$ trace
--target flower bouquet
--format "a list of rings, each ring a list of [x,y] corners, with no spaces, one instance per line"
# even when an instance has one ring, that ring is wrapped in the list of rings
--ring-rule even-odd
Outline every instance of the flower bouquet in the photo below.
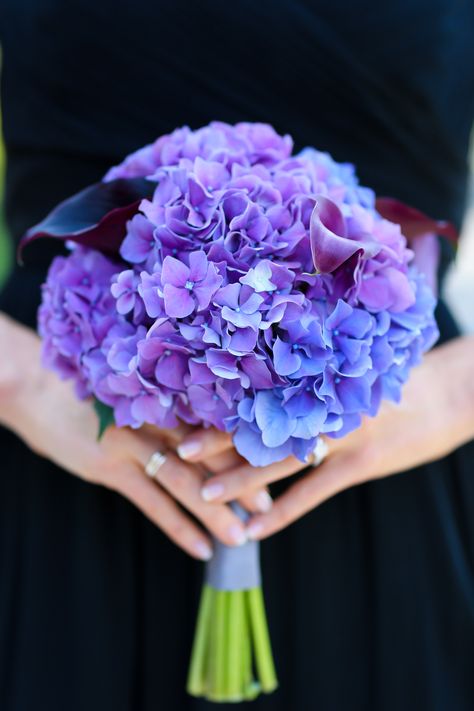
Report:
[[[171,429],[180,422],[231,431],[237,452],[256,467],[294,455],[306,463],[322,434],[337,438],[359,426],[362,415],[375,415],[384,399],[397,401],[410,370],[437,338],[433,293],[408,244],[431,232],[450,234],[451,228],[391,199],[376,200],[373,191],[359,185],[352,165],[336,163],[328,154],[309,148],[293,156],[291,139],[262,124],[214,122],[198,131],[183,127],[132,154],[106,174],[103,180],[64,202],[27,233],[24,243],[43,236],[67,241],[69,255],[55,257],[44,286],[39,322],[45,364],[64,378],[73,378],[79,398],[95,397],[103,428],[109,422],[138,429],[144,422]],[[262,597],[258,551],[255,541],[234,549],[216,542],[214,558],[208,563],[189,674],[188,692],[217,701],[240,701],[274,689],[277,685]]]

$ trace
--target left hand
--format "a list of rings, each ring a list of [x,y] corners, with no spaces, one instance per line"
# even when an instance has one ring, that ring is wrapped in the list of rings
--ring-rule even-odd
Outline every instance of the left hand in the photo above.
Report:
[[[274,503],[269,512],[252,516],[247,523],[247,536],[253,539],[262,539],[282,529],[338,492],[360,483],[404,471],[444,456],[474,437],[474,380],[471,375],[474,350],[474,337],[463,337],[437,348],[425,356],[423,363],[414,370],[404,390],[401,402],[397,405],[386,401],[375,418],[365,418],[360,428],[341,439],[326,439],[330,451],[324,462],[289,487]],[[282,478],[288,477],[308,466],[293,457],[268,466],[256,468],[251,466],[233,452],[235,463],[229,468],[229,451],[232,447],[231,436],[212,430],[198,430],[187,436],[178,448],[178,453],[189,462],[204,462],[212,457],[214,471],[219,472],[200,490],[204,500],[219,503],[227,502],[239,498]]]

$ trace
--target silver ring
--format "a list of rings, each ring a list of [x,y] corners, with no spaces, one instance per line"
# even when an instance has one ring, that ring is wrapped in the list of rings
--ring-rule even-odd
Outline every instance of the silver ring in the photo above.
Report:
[[[145,473],[151,478],[156,478],[157,475],[162,466],[164,465],[167,459],[166,455],[156,450],[151,456],[148,462],[145,467]]]
[[[318,467],[326,458],[329,452],[329,448],[327,442],[321,438],[318,438],[315,446],[313,450],[308,457],[307,461],[310,465],[314,467]]]

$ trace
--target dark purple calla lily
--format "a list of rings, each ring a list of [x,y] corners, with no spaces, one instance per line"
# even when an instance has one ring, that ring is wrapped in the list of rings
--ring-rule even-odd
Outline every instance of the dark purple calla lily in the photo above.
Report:
[[[93,247],[105,253],[112,254],[117,253],[125,235],[126,223],[135,214],[142,199],[151,197],[157,185],[144,178],[122,178],[106,182],[93,184],[57,205],[42,221],[29,229],[21,241],[19,248],[19,259],[24,247],[37,239],[47,237],[63,241],[70,240],[86,246]]]
[[[319,273],[328,274],[334,271],[359,251],[368,256],[374,256],[380,249],[380,245],[371,241],[365,242],[347,238],[344,217],[338,205],[330,199],[324,196],[317,196],[315,206],[311,215],[310,228],[310,239],[313,262],[316,269]]]
[[[417,209],[391,197],[380,197],[376,199],[376,208],[378,212],[383,218],[400,225],[402,232],[409,242],[414,238],[428,233],[432,233],[446,237],[453,242],[457,242],[458,238],[458,232],[452,223],[431,218]]]
[[[417,209],[394,198],[386,197],[378,197],[376,201],[376,209],[383,218],[399,224],[402,231],[415,255],[414,262],[420,272],[425,274],[427,281],[435,294],[437,290],[437,271],[439,262],[440,248],[437,235],[445,237],[453,243],[457,243],[459,235],[454,225],[446,221],[435,220]]]

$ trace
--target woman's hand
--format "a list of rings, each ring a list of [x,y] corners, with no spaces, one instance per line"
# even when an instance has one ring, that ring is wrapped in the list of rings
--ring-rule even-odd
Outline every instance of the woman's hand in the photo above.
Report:
[[[226,504],[210,505],[201,498],[200,491],[206,477],[206,470],[181,461],[172,450],[189,428],[161,432],[150,426],[136,431],[126,428],[109,427],[101,440],[97,441],[98,421],[91,402],[77,400],[70,384],[63,382],[40,365],[40,342],[35,333],[0,315],[0,341],[2,345],[2,358],[0,362],[0,421],[14,431],[35,451],[70,472],[90,482],[103,485],[125,496],[178,545],[195,558],[208,559],[213,553],[207,530],[228,545],[238,545],[246,540],[243,523]],[[144,470],[152,454],[157,451],[166,451],[166,460],[157,473],[156,481],[147,477]],[[259,492],[254,490],[239,499],[248,510],[263,510],[258,501]],[[183,509],[187,510],[206,527],[205,533]],[[231,467],[235,461],[235,454],[228,452],[226,462]]]
[[[376,418],[366,418],[359,429],[341,439],[327,439],[329,454],[323,463],[293,484],[275,501],[271,510],[266,514],[255,516],[247,522],[249,538],[262,539],[283,528],[338,492],[357,484],[406,470],[446,455],[462,444],[474,437],[474,378],[472,374],[474,359],[474,337],[464,337],[433,350],[413,372],[404,390],[401,404],[385,403]],[[242,462],[236,467],[217,475],[203,487],[201,494],[206,501],[213,501],[220,505],[250,492],[254,489],[294,474],[306,466],[293,457],[267,467],[255,468]],[[224,453],[231,444],[230,436],[221,433],[200,431],[189,434],[178,448],[178,452],[190,461],[204,461],[208,457]],[[214,459],[216,469],[220,468],[218,460]]]

